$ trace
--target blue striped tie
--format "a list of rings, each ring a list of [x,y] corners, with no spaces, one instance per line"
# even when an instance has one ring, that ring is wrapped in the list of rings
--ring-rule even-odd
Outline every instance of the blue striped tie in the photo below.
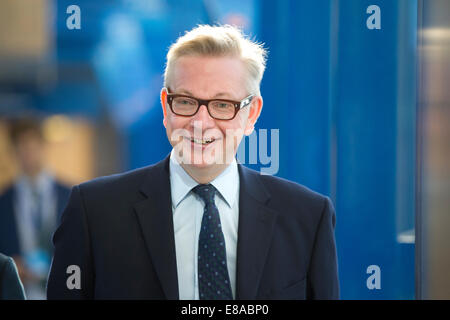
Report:
[[[214,186],[209,184],[205,185],[199,185],[194,188],[193,192],[203,199],[205,204],[199,239],[198,256],[198,274],[199,292],[200,300],[229,300],[233,299],[227,265],[225,240],[222,231],[219,213],[214,201],[216,190]]]

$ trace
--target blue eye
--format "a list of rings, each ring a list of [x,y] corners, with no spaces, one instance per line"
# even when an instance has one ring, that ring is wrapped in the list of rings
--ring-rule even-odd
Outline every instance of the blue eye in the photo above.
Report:
[[[219,101],[215,101],[213,105],[215,107],[213,108],[222,109],[227,109],[233,106],[231,105],[233,104],[231,104],[227,102]]]
[[[192,106],[196,105],[196,101],[191,99],[180,97],[179,98],[175,98],[174,101],[176,105],[191,106]]]

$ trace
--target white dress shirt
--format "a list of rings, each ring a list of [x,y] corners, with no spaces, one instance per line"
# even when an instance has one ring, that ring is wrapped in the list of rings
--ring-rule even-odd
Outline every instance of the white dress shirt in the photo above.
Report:
[[[199,300],[197,262],[199,237],[204,206],[203,200],[190,190],[199,184],[185,172],[178,162],[172,149],[170,157],[170,179],[175,241],[179,296],[180,300]],[[237,164],[235,159],[217,178],[210,182],[218,191],[215,197],[215,203],[219,212],[226,248],[227,264],[233,297],[236,296],[236,269],[238,222],[239,214],[239,177]]]
[[[18,231],[18,235],[22,256],[28,268],[40,279],[46,279],[50,267],[51,253],[48,248],[42,247],[39,238],[44,237],[45,243],[50,244],[52,232],[56,227],[57,219],[57,200],[54,188],[54,177],[46,171],[42,171],[33,181],[28,177],[22,174],[15,183],[16,195],[16,199],[14,199],[14,208]],[[31,300],[41,300],[46,298],[45,287],[41,282],[26,282],[24,286],[27,298]],[[38,212],[40,215],[41,225],[39,229],[33,222],[36,217],[33,216]]]

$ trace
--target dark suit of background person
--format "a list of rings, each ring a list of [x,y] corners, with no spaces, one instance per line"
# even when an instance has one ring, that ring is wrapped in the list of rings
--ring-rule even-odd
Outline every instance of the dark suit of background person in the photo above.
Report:
[[[74,187],[60,227],[54,235],[55,255],[49,278],[47,293],[49,299],[178,299],[177,273],[169,178],[169,157],[159,163],[127,173],[97,179]],[[236,299],[337,299],[339,293],[335,255],[326,254],[335,250],[333,231],[335,223],[335,213],[329,199],[295,183],[271,176],[265,176],[238,164],[240,180],[239,224],[238,237]],[[69,276],[66,272],[69,265],[79,265],[81,273],[81,289],[68,289],[65,284]]]
[[[0,251],[10,256],[19,256],[22,254],[18,232],[18,228],[17,224],[21,221],[17,221],[14,208],[14,202],[16,198],[16,189],[13,184],[5,190],[0,196]],[[64,185],[54,180],[54,189],[56,197],[57,218],[56,225],[59,225],[62,213],[68,201],[70,193],[70,189]]]
[[[17,269],[12,258],[11,258],[0,253],[0,300],[25,300],[25,295],[24,290],[18,274]]]

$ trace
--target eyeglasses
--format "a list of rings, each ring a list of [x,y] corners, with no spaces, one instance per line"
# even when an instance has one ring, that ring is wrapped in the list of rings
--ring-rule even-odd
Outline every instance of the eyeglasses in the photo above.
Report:
[[[177,115],[187,117],[194,116],[199,110],[201,105],[207,106],[208,113],[213,118],[219,120],[230,120],[234,119],[238,111],[250,104],[254,96],[253,94],[240,101],[229,100],[225,99],[214,99],[206,100],[200,99],[186,95],[167,93],[167,101],[172,112]]]

